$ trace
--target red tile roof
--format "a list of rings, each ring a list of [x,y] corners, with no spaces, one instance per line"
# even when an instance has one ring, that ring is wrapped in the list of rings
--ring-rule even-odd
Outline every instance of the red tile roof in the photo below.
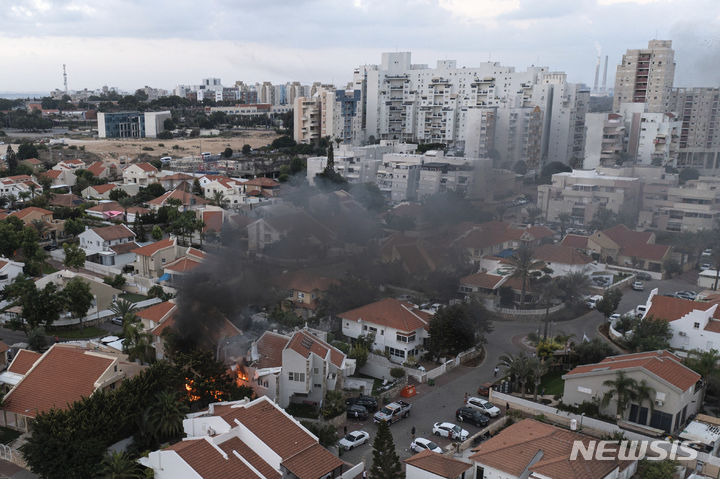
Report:
[[[182,257],[166,265],[164,269],[176,272],[182,273],[190,271],[198,267],[201,263],[187,257]]]
[[[667,351],[652,351],[650,352],[614,356],[606,358],[598,363],[578,366],[567,373],[564,377],[580,374],[606,374],[610,371],[618,371],[633,368],[639,368],[653,374],[678,388],[683,392],[692,387],[701,379],[700,375],[683,365],[678,357]]]
[[[5,410],[26,416],[35,417],[38,413],[47,411],[54,407],[62,409],[83,397],[89,397],[96,389],[95,384],[114,362],[113,358],[70,346],[54,344],[6,397]]]
[[[152,172],[156,173],[159,171],[152,164],[148,163],[138,163],[129,166],[136,166],[146,172]]]
[[[56,179],[57,178],[62,174],[62,170],[57,170],[53,169],[45,172],[40,173],[39,175],[42,176],[52,179]]]
[[[317,479],[325,476],[336,469],[341,470],[345,463],[318,443],[317,443],[298,454],[283,461],[282,464],[293,476],[299,479]]]
[[[160,250],[166,248],[174,246],[176,243],[176,238],[172,237],[174,238],[169,238],[146,245],[134,250],[135,254],[141,256],[151,256]]]
[[[118,254],[124,254],[129,253],[138,248],[140,246],[132,240],[131,242],[123,243],[116,245],[109,246],[111,250]]]
[[[484,466],[493,468],[513,476],[521,476],[528,469],[532,477],[534,472],[555,479],[603,479],[621,464],[617,461],[605,461],[593,460],[571,461],[570,456],[574,442],[578,440],[587,442],[590,438],[581,434],[566,430],[530,419],[525,419],[508,427],[492,438],[478,446],[470,459]]]
[[[108,184],[95,185],[90,187],[93,189],[99,194],[103,194],[117,187],[117,185],[110,183],[106,183]]]
[[[280,183],[270,178],[262,177],[252,179],[244,183],[244,185],[249,186],[259,186],[264,188],[271,187],[276,187],[280,185]]]
[[[37,207],[28,207],[21,210],[12,213],[8,216],[14,216],[20,219],[22,219],[30,214],[35,213],[42,215],[53,215],[52,211]]]
[[[149,201],[148,204],[153,205],[162,206],[171,198],[179,200],[183,206],[199,205],[204,205],[208,203],[207,200],[191,193],[181,189],[177,189],[165,193],[159,197]]]
[[[428,314],[417,309],[410,303],[404,302],[391,298],[386,298],[379,301],[339,314],[342,319],[353,321],[363,320],[365,322],[390,327],[403,332],[411,332],[421,328],[427,329],[431,316]]]
[[[670,246],[651,243],[652,237],[652,232],[641,232],[630,230],[625,225],[621,224],[608,229],[601,231],[620,247],[620,254],[624,256],[634,257],[658,261],[662,260],[670,250]]]
[[[428,472],[437,476],[448,479],[456,479],[464,472],[473,467],[471,463],[461,461],[445,455],[425,449],[421,452],[410,457],[404,460],[405,463]]]
[[[300,330],[295,332],[286,347],[296,352],[305,358],[309,357],[311,353],[316,355],[323,359],[329,358],[330,362],[340,369],[345,359],[345,354],[309,332],[305,330]]]
[[[135,233],[123,224],[120,225],[115,225],[104,227],[96,228],[92,228],[92,232],[93,231],[100,236],[104,240],[108,241],[126,238],[132,238],[134,241]]]
[[[677,320],[695,310],[706,311],[718,302],[700,302],[680,298],[658,295],[654,295],[651,299],[651,305],[645,317],[652,317],[656,319],[660,319],[671,322]],[[717,308],[714,315],[715,319],[720,319],[720,308]]]
[[[88,208],[88,211],[98,212],[103,213],[109,211],[123,211],[123,207],[116,201],[104,201],[99,203],[95,206]]]
[[[169,313],[173,312],[177,306],[176,304],[168,301],[158,303],[140,311],[136,314],[139,318],[144,319],[155,322],[157,325],[162,319],[167,317]]]
[[[561,245],[581,249],[587,249],[588,241],[588,237],[579,235],[571,234],[567,234],[560,243]]]
[[[188,439],[168,447],[168,449],[176,452],[182,459],[189,466],[203,479],[217,479],[236,478],[261,479],[262,476],[257,474],[240,459],[235,456],[231,450],[228,454],[225,450],[226,458],[211,444],[209,439],[205,438]]]
[[[43,354],[23,349],[20,349],[8,368],[9,373],[10,372],[24,375],[35,363]]]
[[[91,172],[94,176],[99,177],[107,168],[102,162],[98,161],[96,161],[86,168],[89,172]]]
[[[260,369],[267,368],[282,367],[282,351],[288,344],[291,338],[287,336],[269,331],[265,331],[261,337],[257,340],[256,345],[259,358],[256,363],[256,367]]]
[[[246,444],[237,437],[234,437],[218,445],[221,449],[230,455],[233,450],[236,451],[267,479],[281,479],[281,474],[270,466],[262,457],[257,454]]]
[[[481,272],[460,278],[460,284],[484,289],[493,290],[497,288],[505,280],[506,276],[495,275],[484,272]]]
[[[222,230],[223,218],[223,211],[212,211],[204,210],[202,213],[202,219],[204,223],[203,232],[213,231],[215,232],[219,232]]]
[[[537,259],[549,263],[554,263],[570,265],[586,265],[593,262],[592,258],[572,247],[559,244],[548,244],[540,246],[533,251],[533,256]]]
[[[85,201],[78,196],[73,194],[54,194],[49,201],[50,206],[57,206],[74,207],[83,203]]]

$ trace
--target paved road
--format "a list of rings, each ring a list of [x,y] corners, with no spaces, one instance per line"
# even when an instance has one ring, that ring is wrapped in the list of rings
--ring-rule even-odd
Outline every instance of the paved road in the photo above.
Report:
[[[411,416],[390,426],[401,461],[412,455],[409,446],[411,439],[411,427],[416,426],[416,436],[431,439],[443,447],[450,442],[446,439],[432,436],[433,423],[440,421],[455,422],[455,410],[463,404],[465,392],[473,396],[479,384],[493,380],[493,370],[501,354],[519,352],[518,338],[536,330],[542,325],[540,321],[503,321],[494,323],[494,330],[488,337],[486,348],[486,359],[477,367],[462,366],[437,379],[434,388],[424,384],[417,386],[418,395],[407,400],[413,404]],[[695,285],[697,278],[697,272],[691,272],[669,280],[645,282],[645,291],[639,292],[625,289],[618,311],[624,313],[639,304],[644,304],[651,289],[658,287],[661,294],[682,290],[699,290]],[[596,311],[591,311],[573,320],[553,324],[551,333],[556,334],[561,331],[566,334],[574,334],[579,341],[586,335],[590,338],[597,336],[597,327],[605,321],[604,316]],[[363,429],[371,434],[371,443],[343,454],[342,459],[354,465],[364,459],[369,466],[372,461],[372,442],[378,429],[370,419],[364,422],[350,421],[347,426],[348,431]],[[480,429],[464,423],[460,425],[472,435]]]

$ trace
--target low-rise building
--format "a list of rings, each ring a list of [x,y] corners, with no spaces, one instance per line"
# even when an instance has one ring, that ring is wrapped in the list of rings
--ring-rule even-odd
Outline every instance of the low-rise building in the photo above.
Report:
[[[656,272],[661,272],[665,261],[671,257],[671,246],[655,244],[655,234],[651,232],[642,232],[630,230],[622,223],[611,228],[596,232],[591,236],[587,237],[587,251],[598,255],[601,261],[613,264]]]
[[[667,351],[652,351],[608,357],[598,363],[578,366],[563,375],[564,383],[563,403],[569,405],[579,405],[584,402],[600,402],[600,412],[610,416],[620,415],[618,419],[660,430],[671,435],[682,430],[689,417],[693,416],[701,409],[704,384],[700,375],[683,365],[679,357]],[[633,397],[624,410],[617,411],[617,395],[611,383],[617,380],[620,373],[633,380],[650,388],[648,397],[641,400]],[[609,401],[602,401],[606,394],[610,396]]]
[[[162,276],[165,266],[171,263],[182,256],[184,248],[177,245],[177,238],[171,237],[132,250],[135,255],[134,269],[137,274],[145,277],[154,279]]]
[[[505,250],[518,248],[524,246],[535,248],[552,239],[554,232],[545,226],[538,226],[516,227],[506,222],[492,221],[468,226],[450,244],[466,249],[470,262],[479,263],[484,256],[497,254]]]
[[[128,166],[123,170],[123,182],[127,184],[136,184],[142,186],[146,186],[152,183],[158,182],[158,170],[151,163],[136,163]]]
[[[117,185],[110,183],[105,184],[88,186],[81,193],[83,197],[88,199],[103,200],[110,200],[110,193],[113,189],[117,188]]]
[[[14,261],[0,256],[0,291],[4,290],[5,286],[12,283],[16,277],[23,273],[24,263]]]
[[[114,176],[115,172],[115,167],[107,165],[101,161],[95,161],[85,169],[97,178],[104,179]]]
[[[97,205],[91,207],[86,209],[87,215],[101,220],[122,219],[124,208],[119,202],[110,200],[99,200]]]
[[[391,362],[404,363],[411,357],[419,358],[424,351],[424,340],[429,337],[428,331],[431,315],[421,310],[409,302],[404,302],[391,298],[387,298],[340,314],[342,334],[353,340],[366,337],[373,336],[373,342],[372,349],[386,352],[390,357]]]
[[[655,230],[677,232],[696,232],[700,230],[712,230],[720,219],[720,178],[704,176],[696,180],[689,180],[684,185],[672,184],[656,185],[654,188],[646,184],[644,190],[643,207],[641,213],[639,226],[644,226]]]
[[[427,449],[404,460],[406,467],[405,479],[473,479],[472,470],[474,464],[432,451]]]
[[[162,207],[168,205],[168,200],[176,200],[180,202],[179,211],[183,212],[191,210],[196,210],[201,208],[208,204],[208,201],[188,191],[186,186],[183,185],[176,189],[171,191],[169,191],[147,203],[148,207],[155,211],[159,210]]]
[[[12,213],[8,216],[14,216],[21,220],[25,226],[30,226],[37,227],[41,240],[56,239],[64,236],[64,220],[55,220],[53,217],[53,212],[39,207],[28,207]]]
[[[108,266],[122,266],[131,263],[135,260],[135,253],[132,251],[140,247],[135,242],[135,233],[125,225],[114,225],[110,226],[97,228],[88,228],[78,236],[80,247],[86,252],[86,260]]]
[[[44,172],[38,173],[38,177],[48,179],[52,188],[67,187],[73,187],[77,182],[77,177],[74,170],[62,168],[55,168]]]
[[[54,283],[59,289],[63,289],[71,279],[77,278],[88,285],[93,298],[92,303],[86,314],[86,318],[97,319],[97,313],[105,310],[109,310],[122,293],[122,291],[111,286],[104,282],[101,277],[79,272],[72,271],[65,269],[48,274],[35,281],[35,284],[38,289],[42,289],[50,283]]]
[[[14,176],[0,178],[0,195],[17,200],[21,198],[21,193],[27,193],[27,196],[31,198],[36,195],[42,193],[43,189],[37,182],[34,177],[27,175],[16,175]]]

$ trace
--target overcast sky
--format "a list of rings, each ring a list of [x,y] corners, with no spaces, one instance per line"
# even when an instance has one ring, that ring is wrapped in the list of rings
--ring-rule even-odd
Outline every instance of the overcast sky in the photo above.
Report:
[[[676,86],[720,86],[720,0],[200,0],[0,0],[0,92],[34,92],[62,88],[62,64],[67,63],[70,89],[97,88],[106,84],[130,91],[145,85],[170,89],[177,84],[196,84],[204,77],[220,77],[225,85],[232,85],[235,80],[285,82],[294,80],[331,82],[341,86],[350,80],[355,65],[379,63],[382,51],[413,51],[413,62],[434,65],[437,59],[457,59],[459,65],[471,66],[489,59],[521,69],[533,64],[567,72],[571,81],[592,84],[598,51],[609,56],[608,81],[611,86],[615,68],[626,48],[643,48],[651,38],[673,39],[677,61]]]

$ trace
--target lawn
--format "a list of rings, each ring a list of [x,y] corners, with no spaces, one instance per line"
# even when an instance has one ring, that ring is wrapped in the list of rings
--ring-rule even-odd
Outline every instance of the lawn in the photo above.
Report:
[[[131,302],[132,303],[136,303],[149,299],[148,296],[143,295],[135,293],[128,293],[126,292],[119,296],[123,299]]]
[[[7,444],[11,442],[20,436],[20,432],[4,427],[0,426],[0,444]]]
[[[541,393],[544,387],[545,391],[545,395],[562,395],[564,387],[564,382],[561,378],[564,372],[560,371],[551,371],[543,377],[538,389]]]
[[[48,335],[53,336],[57,336],[64,339],[87,339],[107,336],[109,333],[105,330],[94,326],[90,326],[82,329],[62,330],[48,332]]]

